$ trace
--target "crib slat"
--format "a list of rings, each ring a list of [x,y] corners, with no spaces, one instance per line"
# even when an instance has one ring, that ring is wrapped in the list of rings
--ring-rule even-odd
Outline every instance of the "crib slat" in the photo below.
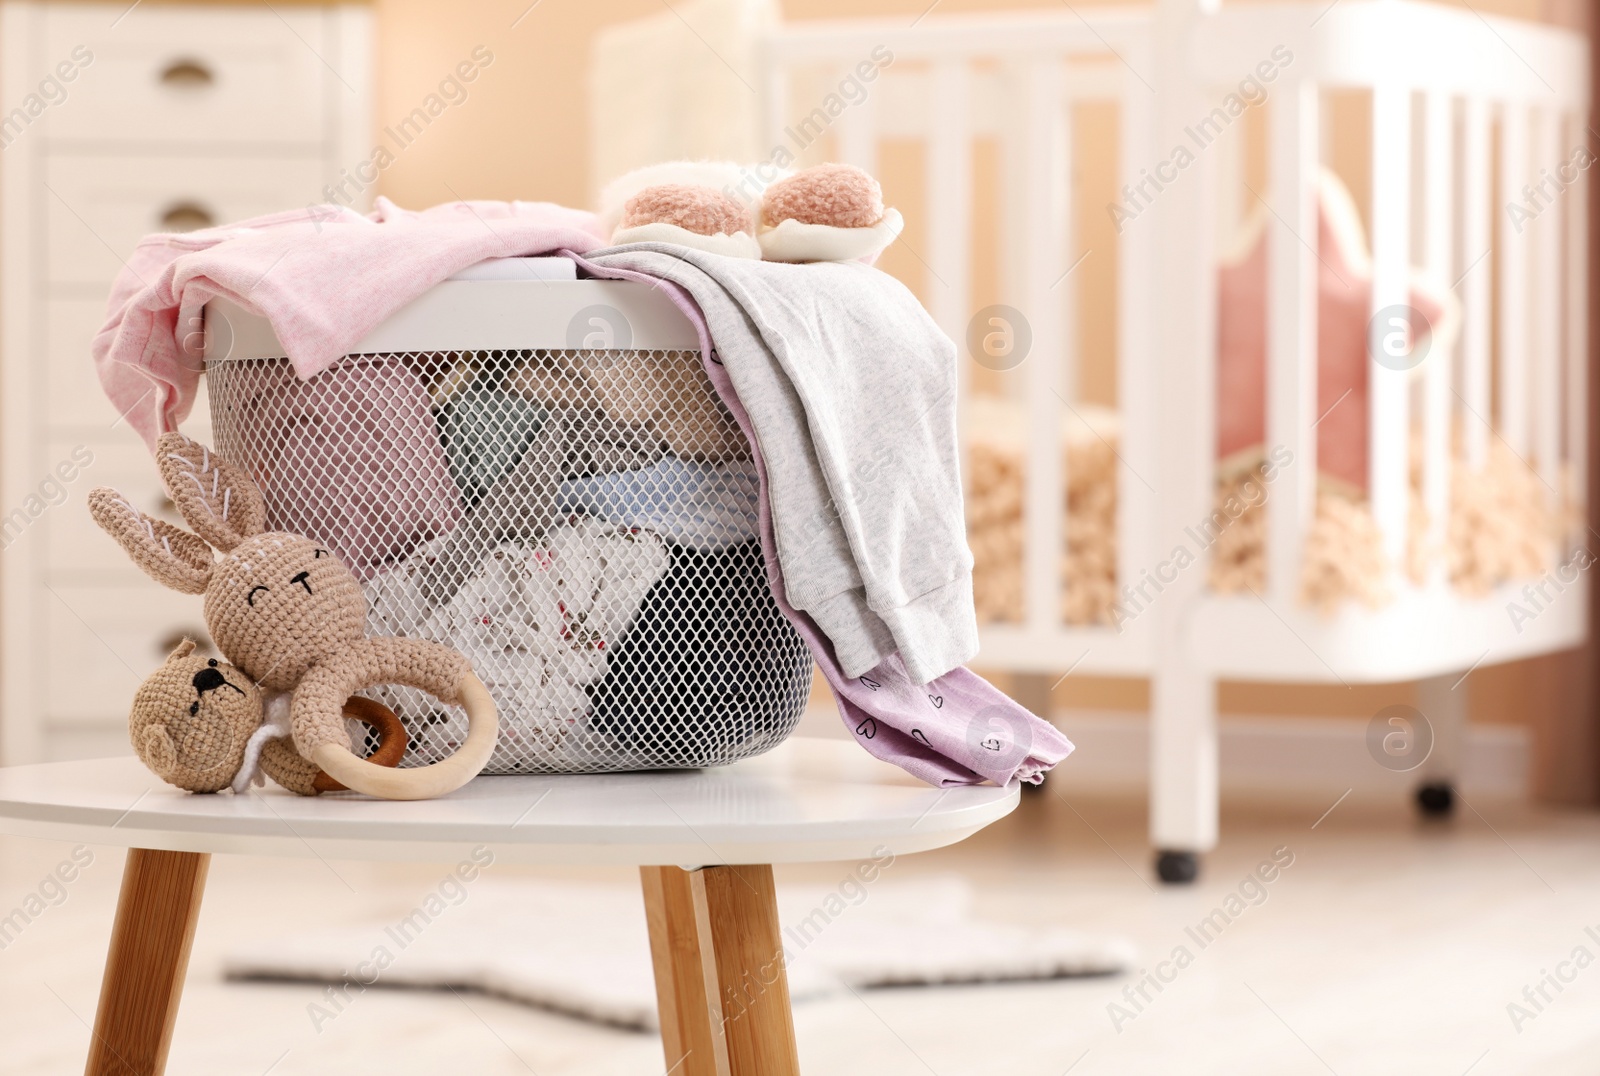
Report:
[[[1240,229],[1245,195],[1245,124],[1234,124],[1224,129],[1207,148],[1215,155],[1217,163],[1215,180],[1218,197],[1216,224],[1219,250],[1231,247]]]
[[[1026,203],[1036,215],[1025,251],[1021,311],[1031,327],[1032,348],[1021,368],[1027,383],[1028,441],[1030,447],[1025,470],[1024,534],[1024,616],[1029,627],[1040,632],[1060,625],[1063,585],[1061,569],[1064,540],[1065,463],[1061,449],[1062,397],[1070,398],[1070,383],[1063,371],[1066,360],[1061,289],[1055,285],[1066,268],[1066,186],[1070,173],[1064,127],[1062,71],[1060,61],[1041,58],[1028,64],[1024,77],[1023,128],[1025,142],[1031,149],[1026,170]]]
[[[1000,173],[996,178],[1001,202],[997,208],[1000,231],[998,247],[997,282],[1000,302],[1015,306],[1023,303],[1032,218],[1027,204],[1029,151],[1024,111],[1018,104],[1026,92],[1026,68],[1019,64],[1010,64],[999,73],[1002,106],[996,113]],[[1005,382],[1008,394],[1020,403],[1026,398],[1026,380],[1012,377]]]
[[[1459,289],[1462,303],[1463,395],[1466,410],[1463,417],[1465,461],[1471,471],[1485,466],[1491,430],[1491,287],[1493,266],[1490,245],[1491,208],[1489,195],[1490,157],[1490,116],[1487,101],[1481,97],[1468,97],[1464,104],[1462,170],[1463,194],[1462,249],[1455,275],[1461,276]]]
[[[1386,77],[1375,85],[1372,97],[1372,236],[1373,254],[1372,315],[1386,309],[1409,304],[1411,90],[1408,86]],[[1384,548],[1392,567],[1399,569],[1405,562],[1409,508],[1409,372],[1369,360],[1370,394],[1370,495],[1373,515],[1382,532]]]
[[[784,64],[769,61],[763,64],[762,95],[760,121],[762,128],[762,140],[760,144],[764,146],[788,146],[790,141],[783,135],[789,106],[790,77],[789,70]]]
[[[1536,465],[1543,484],[1547,506],[1556,507],[1562,482],[1560,450],[1561,436],[1561,249],[1563,214],[1571,196],[1551,193],[1552,203],[1524,227],[1533,246],[1536,314],[1532,319],[1532,357],[1535,428],[1533,432]],[[1533,165],[1544,172],[1556,167],[1560,152],[1561,114],[1553,108],[1541,108],[1536,115]],[[1530,180],[1537,185],[1542,178],[1533,168],[1528,169]]]
[[[960,58],[940,61],[934,66],[932,92],[926,106],[934,122],[928,138],[924,170],[929,219],[939,224],[926,230],[926,257],[928,265],[928,305],[935,320],[953,339],[963,339],[966,319],[971,315],[969,299],[971,199],[972,195],[970,113],[966,61]]]
[[[1562,488],[1579,509],[1587,500],[1588,344],[1588,262],[1587,256],[1588,214],[1587,170],[1580,170],[1564,196],[1569,224],[1562,230],[1566,238],[1566,329],[1564,341],[1567,409],[1566,444],[1569,484]],[[1582,145],[1587,135],[1585,122],[1573,117],[1569,122],[1564,148]],[[1583,534],[1583,514],[1580,509],[1573,527],[1579,535]],[[1588,541],[1581,537],[1577,540],[1586,546]]]
[[[875,84],[868,84],[865,98],[842,111],[837,122],[837,158],[840,162],[854,165],[871,174],[876,174],[878,137],[877,118],[877,103],[884,81],[879,81]],[[854,77],[853,67],[845,67],[840,83]],[[879,80],[893,78],[892,74],[880,73]]]
[[[1444,347],[1435,332],[1425,362],[1423,499],[1427,515],[1427,545],[1430,551],[1443,551],[1448,536],[1452,456],[1451,431],[1453,348]],[[1436,91],[1427,94],[1424,170],[1426,268],[1431,276],[1446,284],[1452,280],[1454,207],[1454,101],[1448,94]],[[1443,557],[1429,556],[1429,576],[1431,582],[1442,582],[1448,567]]]
[[[1529,235],[1531,222],[1502,221],[1500,248],[1499,393],[1498,430],[1513,452],[1526,459],[1529,451],[1528,408],[1528,314],[1527,291]],[[1517,103],[1507,103],[1502,110],[1499,183],[1503,202],[1521,202],[1529,156],[1528,110]]]
[[[926,144],[924,184],[930,220],[939,224],[926,230],[926,304],[934,320],[957,344],[959,356],[964,349],[966,319],[971,315],[970,284],[971,159],[972,138],[968,69],[964,57],[937,62],[932,72],[932,93],[923,104],[931,122]],[[964,420],[970,389],[972,367],[964,358],[957,362],[957,421]]]
[[[1118,411],[1122,422],[1120,451],[1125,465],[1118,467],[1116,523],[1116,583],[1119,602],[1144,569],[1159,562],[1157,497],[1145,481],[1157,481],[1159,432],[1154,421],[1155,402],[1159,400],[1153,340],[1155,320],[1139,297],[1147,294],[1157,266],[1156,232],[1150,227],[1131,226],[1118,235],[1117,299]],[[1118,115],[1118,187],[1136,178],[1158,152],[1153,135],[1155,114],[1153,97],[1129,75],[1124,75]],[[1136,68],[1146,68],[1142,54],[1127,57]]]
[[[1317,180],[1320,118],[1317,85],[1297,79],[1280,90],[1270,110],[1269,173],[1270,199],[1284,224],[1269,227],[1268,266],[1267,448],[1269,455],[1280,446],[1292,454],[1292,462],[1277,471],[1267,502],[1268,588],[1273,604],[1292,608],[1301,584],[1305,539],[1314,518],[1317,464],[1317,309],[1318,272],[1315,246],[1318,236]]]

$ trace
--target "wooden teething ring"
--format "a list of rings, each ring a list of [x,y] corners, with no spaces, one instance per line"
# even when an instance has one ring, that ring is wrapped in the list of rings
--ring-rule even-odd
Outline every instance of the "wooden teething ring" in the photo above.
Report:
[[[489,692],[476,675],[467,672],[458,683],[456,694],[468,717],[468,734],[454,754],[428,766],[400,770],[370,764],[371,760],[359,758],[347,748],[333,743],[326,743],[313,749],[312,759],[329,777],[356,791],[379,798],[395,800],[425,799],[447,794],[461,787],[482,771],[493,752],[498,734],[497,710]]]
[[[375,728],[378,734],[378,747],[365,760],[376,765],[392,768],[398,767],[408,745],[407,734],[403,724],[393,711],[380,703],[362,696],[353,696],[344,703],[343,717],[360,721]],[[325,770],[319,769],[313,781],[313,788],[316,793],[347,791],[347,786],[330,776]]]

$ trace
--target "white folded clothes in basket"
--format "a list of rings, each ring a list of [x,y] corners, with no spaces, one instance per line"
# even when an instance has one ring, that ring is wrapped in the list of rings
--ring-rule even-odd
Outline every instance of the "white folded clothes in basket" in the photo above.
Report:
[[[444,642],[466,655],[501,709],[502,734],[493,765],[502,770],[592,767],[616,752],[612,741],[590,730],[588,686],[606,676],[609,652],[629,629],[646,594],[668,569],[666,544],[652,532],[627,528],[579,515],[553,526],[542,541],[525,545],[506,542],[489,551],[449,601],[428,613],[415,572],[393,571],[367,583],[370,631]],[[383,686],[368,693],[396,711],[411,733],[408,764],[422,764],[450,755],[466,730],[463,718],[427,694],[410,688]],[[435,547],[425,547],[412,563],[425,564]]]

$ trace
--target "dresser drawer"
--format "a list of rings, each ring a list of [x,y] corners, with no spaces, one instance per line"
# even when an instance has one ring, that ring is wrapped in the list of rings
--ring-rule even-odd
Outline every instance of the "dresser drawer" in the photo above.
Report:
[[[43,377],[46,395],[44,429],[57,433],[70,431],[98,438],[127,425],[104,393],[92,358],[91,345],[105,318],[105,303],[98,299],[57,299],[45,302],[45,354],[47,366]],[[209,407],[203,380],[192,412],[182,425],[185,434],[210,443]],[[139,406],[151,405],[148,399]]]
[[[38,599],[45,626],[44,678],[44,710],[47,720],[97,720],[126,714],[138,685],[165,660],[168,644],[186,632],[205,640],[201,597],[166,590],[151,582],[129,587],[51,585]]]
[[[74,62],[85,47],[92,57],[68,86],[68,98],[42,117],[45,131],[55,140],[123,141],[136,145],[200,143],[314,145],[325,137],[327,104],[332,93],[351,93],[332,68],[339,62],[325,12],[293,6],[212,7],[195,5],[126,4],[119,0],[114,4],[50,4],[45,12],[42,69],[53,69],[62,61]]]
[[[44,170],[53,193],[46,200],[47,277],[51,283],[109,285],[141,238],[150,233],[174,229],[166,221],[170,214],[182,214],[186,221],[223,223],[320,202],[324,163],[314,155],[255,156],[111,156],[99,154],[55,153],[48,156]]]

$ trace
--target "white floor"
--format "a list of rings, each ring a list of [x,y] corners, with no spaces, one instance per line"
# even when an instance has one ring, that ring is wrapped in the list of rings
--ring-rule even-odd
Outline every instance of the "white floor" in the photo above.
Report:
[[[1064,798],[1060,788],[1027,798],[1018,814],[961,848],[900,860],[890,874],[960,870],[980,884],[985,914],[1006,920],[1122,932],[1139,942],[1148,967],[1172,980],[1137,996],[1138,977],[1007,986],[894,990],[802,1005],[796,1014],[802,1061],[808,1074],[1066,1076],[1160,1074],[1592,1074],[1600,1070],[1600,814],[1563,814],[1475,802],[1452,826],[1419,825],[1401,805],[1341,804],[1313,828],[1340,788],[1318,804],[1236,806],[1225,813],[1223,846],[1208,859],[1205,881],[1192,889],[1163,889],[1148,883],[1142,812],[1127,801]],[[333,1019],[313,1019],[318,987],[224,984],[218,976],[219,955],[240,932],[285,930],[407,910],[438,886],[443,868],[219,858],[214,864],[168,1072],[173,1074],[458,1073],[558,1076],[661,1073],[657,1040],[545,1014],[477,995],[371,990],[354,998]],[[0,917],[38,893],[46,909],[0,952],[0,1075],[81,1072],[121,863],[120,852],[94,847],[92,863],[63,892],[40,884],[72,851],[67,845],[0,839]],[[1203,948],[1191,932],[1231,893],[1254,899]],[[1260,895],[1245,876],[1279,847],[1294,860]],[[501,923],[484,930],[560,931],[560,922]],[[780,873],[827,883],[844,867]],[[582,877],[632,880],[625,872],[585,872]],[[1181,945],[1187,966],[1161,965]],[[1514,1023],[1513,1002],[1532,1015]],[[451,914],[472,915],[470,898]]]

